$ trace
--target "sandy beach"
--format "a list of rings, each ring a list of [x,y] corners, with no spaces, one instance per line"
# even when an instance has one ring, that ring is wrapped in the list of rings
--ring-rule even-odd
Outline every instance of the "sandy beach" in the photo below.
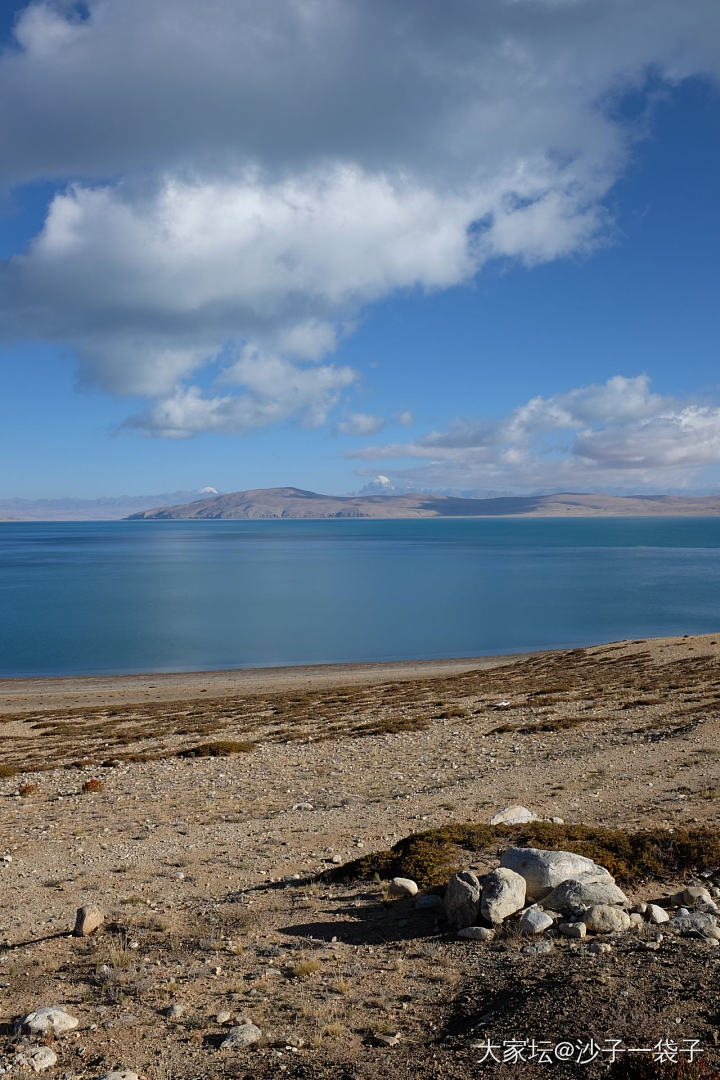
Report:
[[[456,939],[433,913],[388,896],[386,881],[375,879],[366,857],[388,850],[411,834],[487,822],[500,807],[521,802],[543,818],[557,818],[554,846],[571,846],[574,826],[620,831],[653,830],[672,841],[689,830],[717,829],[720,800],[720,635],[604,644],[583,650],[470,660],[89,679],[3,681],[0,688],[1,833],[2,1017],[5,1055],[12,1054],[14,1019],[40,1006],[63,1003],[81,1024],[54,1044],[64,1073],[91,1078],[120,1064],[151,1080],[175,1076],[408,1077],[466,1077],[477,1073],[477,1032],[558,1037],[563,1033],[655,1038],[670,1032],[700,1038],[715,1061],[718,949],[669,937],[652,952],[637,935],[627,935],[606,955],[591,955],[560,940],[548,955],[526,955],[522,938],[502,937],[492,947]],[[456,867],[490,868],[502,846],[523,836],[500,831],[487,850],[468,850],[437,837],[438,863],[419,886],[432,889]],[[622,882],[631,900],[646,900],[691,878],[687,866],[661,880],[641,875]],[[257,1045],[232,1052],[218,1048],[228,1024],[251,1019],[264,1033]],[[106,914],[106,927],[89,939],[69,937],[77,907],[91,902]],[[525,1076],[525,1070],[499,1065],[492,1076]],[[477,1027],[483,1001],[492,1019]],[[559,1065],[553,1075],[575,1075]]]

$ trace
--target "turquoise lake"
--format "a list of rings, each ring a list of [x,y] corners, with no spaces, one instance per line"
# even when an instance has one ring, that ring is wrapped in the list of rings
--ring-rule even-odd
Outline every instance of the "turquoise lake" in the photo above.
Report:
[[[0,676],[160,672],[257,666],[467,656],[575,646],[627,638],[720,631],[720,519],[500,519],[400,521],[12,523],[0,524]]]

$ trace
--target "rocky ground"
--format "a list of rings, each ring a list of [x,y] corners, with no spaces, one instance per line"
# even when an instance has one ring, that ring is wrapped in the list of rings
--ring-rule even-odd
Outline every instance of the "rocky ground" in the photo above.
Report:
[[[714,871],[717,848],[710,839],[694,865],[673,866],[674,844],[689,829],[717,830],[720,793],[720,636],[627,643],[478,664],[390,674],[383,668],[313,682],[290,674],[280,684],[257,677],[204,687],[115,685],[94,696],[91,686],[15,684],[0,702],[0,788],[3,810],[0,837],[0,1063],[14,1074],[17,1054],[47,1042],[57,1058],[45,1075],[95,1079],[121,1066],[151,1080],[198,1077],[465,1078],[471,1076],[601,1076],[613,1067],[605,1039],[642,1049],[661,1042],[699,1039],[708,1068],[719,1066],[720,949],[704,940],[666,934],[654,949],[643,929],[608,938],[609,951],[592,952],[586,942],[557,938],[548,952],[527,952],[528,940],[508,928],[490,942],[460,940],[435,909],[389,895],[387,882],[373,878],[370,860],[345,873],[344,864],[387,849],[411,833],[488,820],[499,807],[521,802],[543,817],[621,830],[660,829],[669,856],[660,879],[646,872],[619,881],[632,902],[664,895],[703,871]],[[80,1022],[64,1035],[22,1035],[15,1022],[35,1009],[59,1004]],[[465,866],[485,872],[508,842],[501,829],[486,851],[438,843],[447,872]],[[527,1046],[593,1040],[605,1049],[588,1063],[529,1060]],[[71,937],[77,907],[91,903],[105,912],[105,925],[88,937]],[[252,1046],[221,1047],[229,1032],[247,1020],[263,1033]],[[512,1039],[527,1045],[518,1062],[501,1061]],[[650,1058],[637,1055],[615,1064],[618,1077]],[[438,868],[429,865],[421,889],[438,884]],[[553,846],[573,847],[560,831]]]

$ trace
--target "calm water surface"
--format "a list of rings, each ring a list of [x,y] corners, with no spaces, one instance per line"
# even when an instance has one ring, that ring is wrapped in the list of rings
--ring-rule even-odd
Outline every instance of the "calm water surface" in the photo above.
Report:
[[[0,676],[59,675],[190,670],[288,664],[466,656],[588,644],[616,639],[720,631],[720,519],[623,519],[520,519],[419,521],[8,523],[0,525]]]

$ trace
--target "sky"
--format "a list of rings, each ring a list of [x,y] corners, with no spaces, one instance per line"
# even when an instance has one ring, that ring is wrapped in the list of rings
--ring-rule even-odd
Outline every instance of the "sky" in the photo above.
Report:
[[[568,491],[717,493],[720,489],[720,404],[718,290],[720,283],[720,7],[715,0],[417,0],[91,0],[49,0],[2,7],[0,34],[0,498],[86,497],[215,488],[225,491],[286,485],[338,494],[362,491],[432,491],[478,495]]]

